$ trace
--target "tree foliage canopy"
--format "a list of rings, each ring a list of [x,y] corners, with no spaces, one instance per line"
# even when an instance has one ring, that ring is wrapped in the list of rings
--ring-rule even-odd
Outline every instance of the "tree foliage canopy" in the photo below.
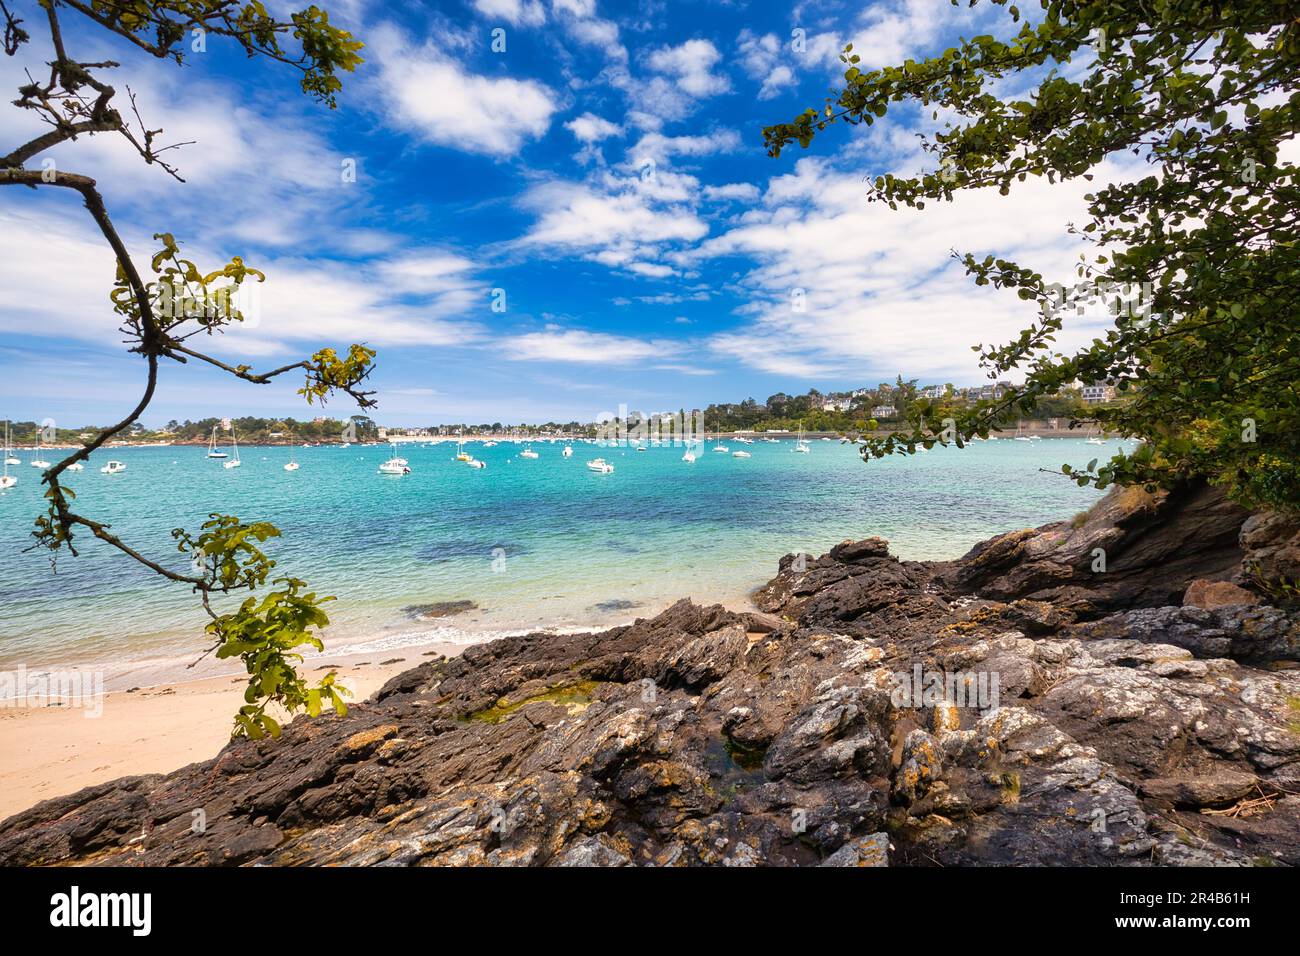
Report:
[[[974,347],[993,378],[1018,368],[1026,381],[1005,397],[956,414],[947,429],[958,444],[994,429],[1007,415],[1029,417],[1042,398],[1075,381],[1112,381],[1128,400],[1096,410],[1094,419],[1110,430],[1144,439],[1135,451],[1067,473],[1081,484],[1165,487],[1193,478],[1206,478],[1249,507],[1300,508],[1300,360],[1297,354],[1300,196],[1295,166],[1281,155],[1300,129],[1300,17],[1288,0],[1043,0],[1034,6],[992,0],[1012,21],[1009,40],[978,35],[932,58],[864,72],[851,48],[844,52],[845,86],[837,97],[763,133],[771,156],[796,142],[805,147],[835,122],[872,125],[901,104],[916,103],[951,118],[922,144],[938,168],[916,177],[876,177],[866,198],[895,208],[950,200],[963,189],[995,188],[1005,195],[1028,178],[1107,180],[1087,197],[1089,220],[1070,229],[1088,245],[1075,277],[1065,286],[1017,262],[967,253],[961,259],[976,284],[1014,289],[1041,313],[1011,344]],[[1053,346],[1067,316],[1101,301],[1111,306],[1115,324],[1084,349],[1065,355]],[[869,442],[866,458],[929,447],[945,433],[933,406],[914,405],[910,433]],[[1002,92],[1028,86],[1024,96]]]
[[[305,375],[300,393],[309,404],[322,404],[337,391],[350,395],[363,410],[376,404],[362,385],[373,371],[374,350],[353,343],[344,356],[326,347],[309,358],[261,373],[248,364],[232,365],[194,346],[196,336],[211,337],[244,320],[240,295],[245,283],[265,281],[266,276],[236,256],[220,268],[205,270],[181,254],[181,244],[168,232],[154,236],[159,245],[145,272],[136,265],[114,225],[96,181],[87,175],[45,168],[32,170],[26,164],[55,146],[83,135],[114,133],[124,136],[146,161],[179,180],[181,175],[162,156],[176,146],[160,146],[130,99],[134,123],[114,106],[115,88],[98,77],[119,64],[79,62],[67,53],[60,16],[66,13],[85,18],[155,57],[183,63],[183,42],[192,35],[224,37],[240,45],[249,56],[265,56],[300,70],[303,92],[333,108],[340,87],[339,72],[351,72],[360,62],[361,43],[329,23],[327,13],[313,6],[278,21],[258,0],[36,0],[23,4],[0,0],[4,51],[12,57],[31,41],[27,20],[43,20],[53,53],[47,79],[20,86],[16,107],[34,112],[50,129],[0,157],[0,185],[76,190],[117,261],[108,297],[130,350],[144,358],[147,378],[140,399],[121,421],[101,429],[77,450],[42,473],[48,510],[36,519],[34,546],[48,549],[52,560],[65,551],[76,557],[78,540],[84,531],[168,580],[192,587],[210,618],[206,628],[217,659],[239,657],[249,674],[244,705],[235,716],[234,734],[255,737],[279,734],[279,722],[266,711],[270,706],[317,715],[325,704],[342,713],[347,691],[335,683],[333,671],[311,688],[297,670],[301,647],[323,647],[316,631],[329,623],[321,605],[331,599],[306,590],[306,583],[293,577],[270,578],[274,563],[259,546],[280,533],[270,522],[243,522],[237,516],[212,514],[197,536],[178,528],[173,533],[179,551],[190,558],[188,573],[145,555],[112,532],[108,525],[74,509],[75,493],[61,480],[67,468],[134,427],[154,397],[161,363],[203,362],[249,383],[264,384],[294,370]],[[269,578],[274,589],[223,614],[212,599],[265,586]]]

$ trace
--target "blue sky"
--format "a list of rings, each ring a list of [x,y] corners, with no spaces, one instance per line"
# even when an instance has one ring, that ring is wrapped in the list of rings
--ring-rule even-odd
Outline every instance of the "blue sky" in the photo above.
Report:
[[[222,359],[277,366],[326,345],[365,341],[379,349],[380,422],[591,420],[622,405],[650,411],[891,380],[897,374],[970,385],[983,380],[969,345],[1008,339],[1033,316],[1015,296],[975,288],[949,258],[949,249],[1009,255],[1066,280],[1080,249],[1064,223],[1081,217],[1083,187],[1030,184],[1007,198],[979,193],[922,213],[889,211],[864,201],[869,176],[925,168],[915,133],[934,121],[911,108],[872,128],[839,128],[810,149],[770,159],[762,149],[761,127],[820,103],[842,72],[837,52],[851,39],[868,66],[938,52],[962,35],[1010,29],[1004,10],[920,0],[872,5],[569,0],[466,0],[461,2],[321,4],[365,42],[367,63],[346,82],[335,112],[301,97],[290,69],[245,58],[215,37],[180,68],[154,61],[63,16],[75,57],[122,61],[111,82],[136,92],[144,119],[168,141],[195,141],[169,155],[188,182],[176,183],[109,136],[67,144],[52,153],[59,168],[93,175],[139,263],[146,265],[155,232],[172,231],[201,266],[215,268],[235,254],[268,273],[253,326],[203,344]],[[107,302],[112,260],[72,194],[14,189],[0,195],[0,417],[104,423],[131,407],[142,379],[142,362],[124,352]],[[260,388],[194,366],[167,365],[147,424],[212,415],[308,415],[291,381]],[[13,90],[49,54],[38,41],[0,65],[0,85]],[[0,107],[0,135],[7,149],[38,131],[30,117]]]

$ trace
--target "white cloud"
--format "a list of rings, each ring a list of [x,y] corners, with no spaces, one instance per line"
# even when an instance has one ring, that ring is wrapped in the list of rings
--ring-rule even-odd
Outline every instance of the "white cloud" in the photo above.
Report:
[[[754,202],[760,197],[760,191],[757,186],[749,183],[734,183],[717,186],[705,186],[703,190],[703,197],[710,200]]]
[[[654,71],[672,77],[680,88],[692,97],[700,99],[726,92],[731,87],[726,77],[711,72],[722,56],[710,40],[692,39],[678,46],[662,47],[651,52],[647,59],[648,66]]]
[[[948,380],[970,380],[980,375],[971,345],[1012,340],[1037,312],[1012,292],[977,288],[949,251],[991,252],[1035,267],[1051,281],[1072,281],[1081,242],[1064,231],[1067,222],[1084,218],[1083,194],[1096,188],[1096,183],[1028,181],[1003,198],[994,189],[960,193],[952,203],[930,203],[922,212],[866,202],[859,171],[839,171],[824,160],[805,158],[797,163],[793,174],[772,179],[761,206],[741,216],[738,226],[669,261],[698,265],[700,259],[742,256],[757,264],[734,285],[750,301],[741,309],[742,324],[708,342],[718,352],[767,372],[806,378],[852,374],[870,368]],[[1107,320],[1087,315],[1068,326],[1059,344],[1069,349],[1087,342]],[[1125,170],[1108,165],[1097,170],[1099,180],[1118,178]]]
[[[415,48],[391,28],[376,28],[371,41],[372,56],[378,66],[380,82],[386,90],[391,121],[436,144],[466,151],[501,156],[515,154],[527,140],[543,136],[549,128],[551,116],[558,108],[554,93],[547,87],[530,79],[494,78],[471,74],[431,43]]]
[[[622,135],[623,127],[590,112],[586,112],[563,125],[580,141],[587,144],[598,142],[604,139]]]
[[[732,151],[740,147],[740,137],[735,130],[723,129],[700,135],[665,136],[659,133],[647,133],[629,151],[629,162],[638,169],[647,162],[662,163],[676,155],[700,157]]]
[[[485,17],[499,19],[516,26],[538,26],[546,21],[546,9],[539,0],[474,0],[474,7]]]
[[[508,357],[519,360],[536,361],[553,361],[596,364],[627,364],[657,357],[671,350],[671,346],[640,339],[609,334],[561,328],[551,325],[545,331],[529,333],[506,338],[501,344]]]
[[[611,193],[599,191],[588,185],[554,182],[536,186],[524,197],[524,205],[538,213],[537,222],[521,242],[524,246],[546,246],[568,251],[586,252],[607,265],[623,265],[645,258],[646,248],[659,243],[676,241],[695,242],[707,234],[708,228],[689,208],[672,205],[656,207],[634,187],[635,180],[628,180],[624,191]]]
[[[381,345],[463,345],[482,339],[483,329],[470,318],[475,305],[488,306],[488,284],[475,276],[474,262],[443,250],[415,250],[399,258],[358,263],[325,258],[257,257],[247,264],[267,273],[267,281],[256,286],[245,326],[234,326],[222,336],[192,338],[190,346],[222,355],[262,356],[301,352],[305,343],[345,346],[357,340]],[[6,308],[0,311],[0,331],[109,344],[117,341],[107,297],[114,273],[114,258],[88,218],[53,208],[26,212],[0,211],[0,286],[6,289]],[[197,243],[182,246],[182,254],[206,268],[225,262],[229,254]],[[141,266],[158,243],[132,230],[123,236]]]
[[[760,100],[774,98],[782,89],[792,86],[795,81],[795,74],[790,64],[790,58],[794,55],[788,45],[784,43],[774,34],[770,33],[760,36],[745,28],[739,35],[737,45],[742,67],[750,78],[762,81],[758,96]]]

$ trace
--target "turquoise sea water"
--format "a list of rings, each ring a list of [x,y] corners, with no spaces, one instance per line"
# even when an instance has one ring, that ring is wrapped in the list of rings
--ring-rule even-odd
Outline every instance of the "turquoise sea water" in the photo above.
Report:
[[[654,613],[682,596],[743,606],[748,593],[774,575],[780,555],[801,549],[818,555],[840,540],[881,534],[904,559],[952,558],[997,532],[1068,518],[1093,503],[1098,493],[1039,470],[1111,455],[1119,443],[1096,446],[1077,439],[1002,440],[863,464],[852,445],[813,440],[811,454],[794,454],[792,441],[728,446],[753,454],[748,460],[704,449],[695,464],[683,463],[681,447],[605,448],[577,442],[572,459],[563,459],[562,444],[534,443],[539,459],[520,459],[521,444],[467,444],[466,450],[489,465],[480,471],[454,461],[455,445],[401,445],[413,473],[399,478],[376,474],[388,447],[245,447],[242,468],[226,470],[197,446],[123,448],[97,453],[84,472],[69,476],[80,511],[106,521],[132,546],[189,570],[168,533],[179,524],[194,530],[214,510],[278,524],[285,536],[269,543],[278,571],[307,579],[318,592],[337,595],[326,637],[330,651],[381,651],[437,641],[471,642],[523,630],[606,626]],[[22,451],[18,487],[0,494],[0,668],[102,664],[112,685],[148,677],[175,678],[177,661],[191,660],[202,647],[203,613],[186,587],[165,582],[85,535],[81,558],[63,557],[53,574],[46,554],[26,552],[33,517],[41,510],[39,474]],[[407,606],[454,600],[475,600],[478,611],[425,622],[404,611]],[[584,463],[599,455],[616,465],[611,476],[590,472]],[[107,477],[97,469],[112,457],[128,464],[125,473]],[[302,465],[296,473],[282,470],[291,458]]]

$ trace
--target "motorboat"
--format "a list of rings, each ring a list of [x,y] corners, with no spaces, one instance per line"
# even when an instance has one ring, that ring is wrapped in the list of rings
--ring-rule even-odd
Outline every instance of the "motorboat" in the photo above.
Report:
[[[112,475],[124,472],[127,467],[125,463],[115,460],[110,460],[100,470],[101,474]]]
[[[290,461],[283,466],[283,470],[293,472],[294,471],[299,470],[300,466],[296,461]]]
[[[587,462],[587,468],[592,471],[604,474],[614,473],[614,466],[602,458],[597,458]]]

